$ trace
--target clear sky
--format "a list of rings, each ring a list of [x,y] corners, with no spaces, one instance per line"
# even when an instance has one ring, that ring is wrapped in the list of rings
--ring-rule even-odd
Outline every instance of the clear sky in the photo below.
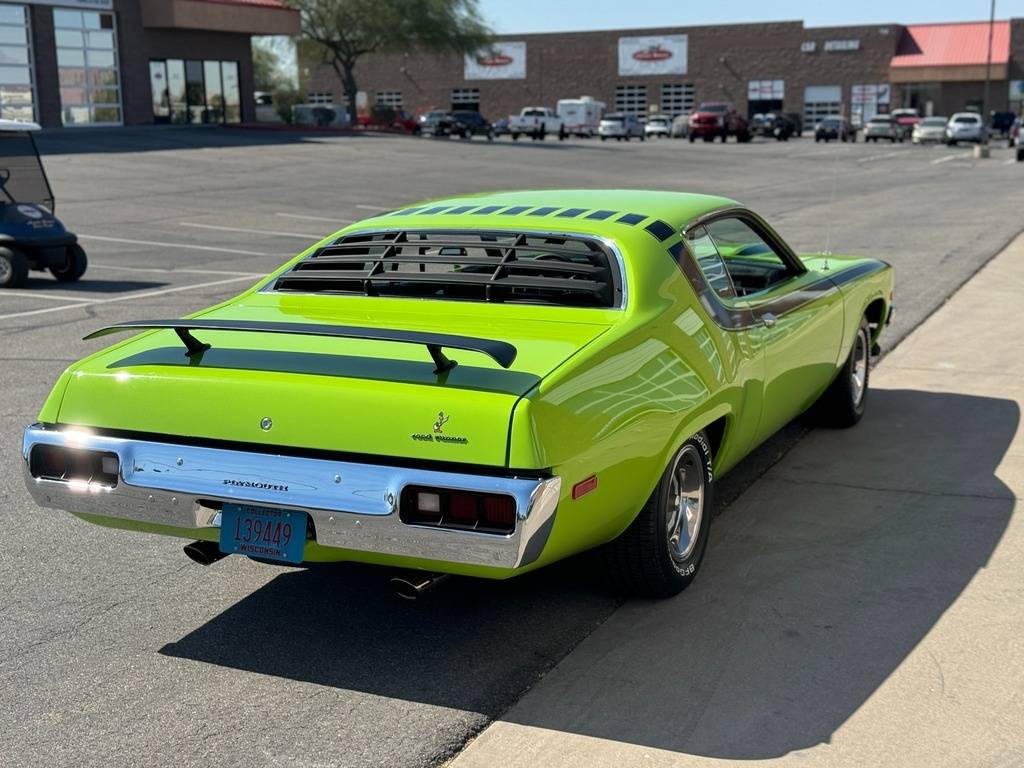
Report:
[[[845,2],[830,0],[730,0],[723,2],[698,2],[684,0],[479,0],[480,8],[487,21],[500,33],[514,33],[714,24],[782,20],[803,20],[807,26],[827,26],[866,23],[898,23],[903,24],[950,21],[988,20],[991,5],[988,0],[856,0]],[[996,18],[1024,17],[1024,0],[996,0]]]

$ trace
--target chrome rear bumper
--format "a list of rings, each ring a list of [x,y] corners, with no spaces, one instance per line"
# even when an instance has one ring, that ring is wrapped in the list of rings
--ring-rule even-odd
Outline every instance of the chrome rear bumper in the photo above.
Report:
[[[240,502],[305,511],[312,518],[317,543],[328,547],[473,565],[514,568],[529,564],[539,556],[550,533],[561,489],[560,478],[512,478],[308,458],[119,438],[71,428],[57,428],[38,424],[26,428],[23,441],[24,474],[28,490],[37,503],[45,507],[180,528],[214,528],[219,524],[218,509],[223,502]],[[401,490],[408,485],[508,494],[516,500],[516,530],[506,535],[405,524],[398,517]],[[30,459],[34,445],[49,445],[115,453],[121,462],[116,487],[33,477]]]

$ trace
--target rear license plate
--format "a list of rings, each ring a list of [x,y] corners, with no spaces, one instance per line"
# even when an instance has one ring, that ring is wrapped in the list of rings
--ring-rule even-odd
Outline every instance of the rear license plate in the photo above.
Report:
[[[303,558],[307,524],[307,513],[296,511],[237,504],[225,503],[221,512],[220,551],[229,554],[238,554],[292,563],[301,563]]]

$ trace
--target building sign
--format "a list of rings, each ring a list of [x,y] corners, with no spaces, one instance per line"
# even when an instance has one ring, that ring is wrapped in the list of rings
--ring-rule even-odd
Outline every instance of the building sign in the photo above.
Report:
[[[618,72],[620,76],[662,75],[673,74],[687,74],[687,35],[663,35],[661,36],[621,37],[618,42]]]
[[[806,41],[801,43],[800,50],[804,53],[814,53],[817,48],[816,41]]]
[[[472,80],[526,79],[526,42],[512,42],[500,41],[485,49],[465,56],[464,71],[464,79]]]
[[[1009,100],[1014,102],[1019,101],[1024,101],[1024,80],[1011,80],[1009,83]]]
[[[784,100],[784,80],[753,80],[748,83],[748,101],[774,100]]]
[[[851,91],[851,102],[854,104],[862,104],[873,103],[886,105],[890,103],[891,88],[889,84],[879,84],[877,85],[853,85]]]
[[[860,39],[852,39],[848,40],[826,40],[823,45],[823,50],[827,52],[856,51],[860,49]]]
[[[855,125],[859,125],[868,121],[876,114],[887,112],[891,94],[890,84],[869,84],[867,85],[854,85],[851,89],[851,118]]]
[[[68,8],[100,10],[112,10],[113,6],[113,0],[20,0],[20,2],[27,4],[31,4],[53,6],[58,6]]]

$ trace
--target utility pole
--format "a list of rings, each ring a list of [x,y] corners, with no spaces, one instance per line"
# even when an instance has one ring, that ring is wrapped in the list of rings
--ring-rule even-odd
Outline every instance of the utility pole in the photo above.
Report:
[[[986,73],[983,96],[982,109],[982,113],[983,125],[985,129],[985,143],[988,144],[989,108],[992,53],[994,29],[995,5],[995,0],[991,0],[990,13],[990,19],[987,56],[986,65]]]

